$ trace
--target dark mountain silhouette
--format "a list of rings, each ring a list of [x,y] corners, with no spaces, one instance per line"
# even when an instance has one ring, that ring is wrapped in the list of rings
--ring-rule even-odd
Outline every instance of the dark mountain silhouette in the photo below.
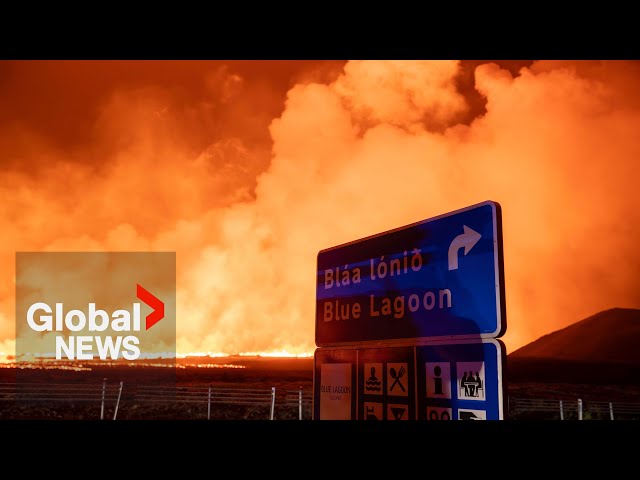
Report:
[[[510,358],[540,358],[587,362],[600,362],[631,363],[640,365],[640,310],[615,308],[603,311],[567,327],[544,336],[510,354]]]
[[[640,310],[632,309],[614,308],[596,314],[565,328],[546,335],[531,343],[511,353],[508,358],[509,381],[516,382],[529,381],[544,382],[593,383],[603,384],[612,383],[640,383]]]

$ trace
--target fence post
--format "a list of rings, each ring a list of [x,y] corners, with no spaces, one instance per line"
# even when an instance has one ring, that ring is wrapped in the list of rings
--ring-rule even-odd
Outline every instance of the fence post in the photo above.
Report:
[[[275,387],[272,387],[272,394],[271,405],[270,416],[270,420],[274,420],[275,399]]]
[[[583,404],[582,399],[578,399],[578,420],[583,420]]]
[[[564,420],[563,407],[563,401],[561,400],[559,401],[560,413],[560,420]]]
[[[106,378],[103,378],[102,395],[101,405],[101,409],[100,420],[104,420],[105,398],[106,382]]]
[[[302,387],[301,385],[299,388],[299,420],[302,420],[303,418],[303,407],[302,396],[303,392]]]
[[[210,420],[211,408],[211,387],[209,384],[208,395],[208,407],[207,420]]]
[[[123,388],[123,381],[120,382],[120,387],[116,405],[114,412],[113,420],[116,420],[119,406],[120,401]]]
[[[614,421],[614,415],[612,402],[609,402],[609,406],[610,420]]]

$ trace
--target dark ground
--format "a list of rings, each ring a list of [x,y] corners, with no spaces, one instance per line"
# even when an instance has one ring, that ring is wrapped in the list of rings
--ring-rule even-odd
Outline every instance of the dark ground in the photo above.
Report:
[[[268,398],[271,387],[276,387],[275,419],[298,419],[298,407],[285,405],[287,392],[295,399],[300,386],[307,395],[312,393],[313,358],[295,358],[225,357],[178,361],[184,368],[173,369],[153,367],[137,368],[118,366],[93,366],[91,371],[40,370],[18,371],[19,381],[40,382],[46,385],[73,384],[94,385],[99,391],[103,378],[107,379],[109,395],[105,410],[105,418],[112,418],[120,380],[124,385],[117,419],[207,419],[207,400],[190,403],[161,402],[149,403],[136,400],[138,385],[157,385],[173,383],[178,387],[198,387],[258,389]],[[597,367],[581,365],[557,369],[548,364],[528,363],[522,360],[514,362],[510,359],[507,365],[507,391],[512,409],[510,418],[531,418],[512,408],[519,398],[562,400],[573,406],[579,397],[588,405],[590,401],[640,403],[640,384],[633,375],[621,374],[612,375],[613,382],[607,382],[605,366],[600,368],[600,375],[595,378],[587,375]],[[17,403],[12,400],[3,400],[2,385],[16,383],[16,369],[0,368],[0,419],[19,418],[44,419],[95,419],[100,417],[100,395],[95,393],[87,402],[42,401],[36,404]],[[230,405],[213,402],[211,419],[268,419],[271,405]],[[193,365],[198,362],[219,365],[237,365],[245,368],[200,368]],[[539,413],[534,418],[557,418],[557,413]],[[311,407],[305,403],[302,418],[311,418]],[[574,370],[585,374],[571,374]],[[568,377],[577,381],[567,381]],[[569,413],[564,418],[571,418]]]

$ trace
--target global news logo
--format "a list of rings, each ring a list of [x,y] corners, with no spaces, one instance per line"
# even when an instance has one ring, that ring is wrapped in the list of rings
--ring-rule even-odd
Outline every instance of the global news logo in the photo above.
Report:
[[[115,310],[110,313],[102,309],[97,309],[95,303],[88,303],[87,314],[82,310],[74,309],[65,312],[64,303],[55,303],[54,307],[44,302],[35,302],[27,309],[27,324],[34,332],[56,332],[55,345],[56,359],[81,360],[116,360],[121,356],[127,360],[136,360],[141,356],[140,339],[136,332],[142,332],[141,317],[141,304],[135,301],[129,309],[124,308]],[[158,323],[165,315],[164,303],[137,283],[137,298],[154,310],[146,316],[144,328],[148,330]],[[76,332],[92,331],[93,335],[75,334],[66,334],[65,331]],[[116,334],[104,334],[109,329]]]

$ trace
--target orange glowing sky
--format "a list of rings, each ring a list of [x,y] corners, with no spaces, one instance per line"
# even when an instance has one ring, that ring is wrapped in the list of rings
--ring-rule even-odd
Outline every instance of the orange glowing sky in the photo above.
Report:
[[[315,265],[318,250],[490,199],[502,204],[508,329],[504,339],[509,351],[596,312],[613,306],[640,308],[640,249],[635,245],[639,234],[640,120],[639,62],[484,62],[480,61],[232,62],[77,62],[4,62],[0,66],[0,351],[13,352],[15,251],[177,251],[177,343],[179,352],[310,352],[314,349]]]

